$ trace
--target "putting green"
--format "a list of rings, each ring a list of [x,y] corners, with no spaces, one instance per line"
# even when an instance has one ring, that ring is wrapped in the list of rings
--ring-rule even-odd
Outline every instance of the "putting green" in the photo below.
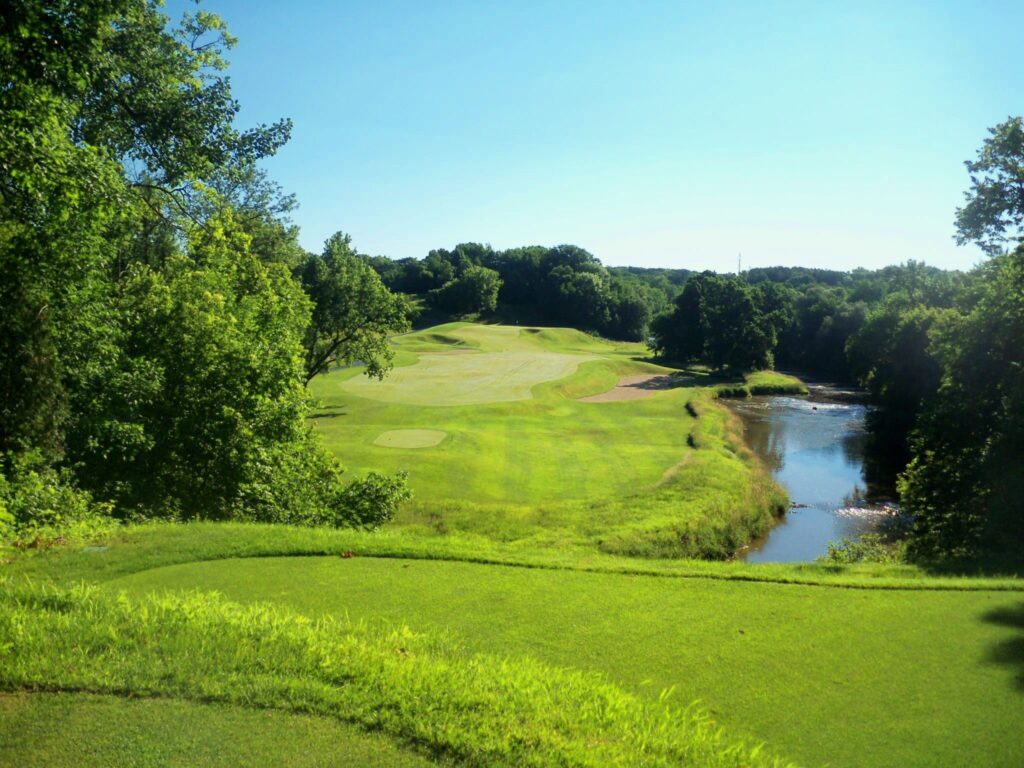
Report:
[[[398,430],[390,430],[382,433],[373,441],[375,445],[396,448],[423,448],[437,446],[447,435],[446,431],[427,429],[400,429]]]
[[[379,401],[430,406],[454,406],[525,400],[532,398],[531,389],[537,384],[563,378],[574,373],[580,364],[595,357],[586,355],[534,351],[530,352],[491,353],[485,352],[459,354],[423,353],[414,365],[395,368],[383,382],[360,376],[344,382],[343,389],[350,394]]]

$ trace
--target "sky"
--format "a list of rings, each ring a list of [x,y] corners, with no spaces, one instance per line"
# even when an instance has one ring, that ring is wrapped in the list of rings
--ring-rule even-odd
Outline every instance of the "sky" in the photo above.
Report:
[[[744,267],[795,265],[840,269],[873,268],[914,259],[945,268],[967,269],[983,259],[979,249],[954,245],[954,213],[970,183],[963,162],[974,157],[992,125],[1024,112],[1024,61],[1018,35],[1024,24],[1023,2],[602,2],[448,2],[207,0],[201,7],[221,14],[240,43],[230,53],[232,90],[241,104],[240,127],[291,117],[293,138],[265,168],[301,205],[294,215],[304,248],[318,253],[329,234],[344,229],[362,253],[422,258],[429,250],[475,240],[500,247],[577,243],[608,264],[734,271],[741,253]]]

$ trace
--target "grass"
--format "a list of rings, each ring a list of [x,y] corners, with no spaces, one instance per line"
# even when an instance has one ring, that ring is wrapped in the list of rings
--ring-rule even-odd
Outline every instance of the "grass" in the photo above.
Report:
[[[301,768],[326,768],[343,765],[353,768],[424,768],[432,763],[424,757],[402,749],[381,734],[370,733],[333,719],[293,713],[183,700],[129,698],[84,694],[50,693],[0,695],[0,766],[14,768],[29,766],[132,766],[136,768],[192,767],[231,768],[242,765],[286,765]]]
[[[1019,642],[1020,632],[987,619],[1024,605],[1020,593],[870,590],[839,590],[819,587],[551,571],[435,561],[415,562],[366,558],[277,558],[209,562],[149,571],[111,584],[141,594],[160,589],[212,588],[234,600],[272,601],[312,616],[333,615],[390,624],[402,622],[426,634],[453,632],[475,651],[498,656],[531,657],[551,665],[600,672],[622,688],[651,700],[668,687],[682,703],[700,699],[729,733],[747,735],[804,764],[899,766],[1018,765],[1024,748],[1022,692],[1013,679],[1021,665],[994,663],[1001,649]]]
[[[437,430],[417,429],[404,429],[402,430],[390,430],[382,433],[374,441],[375,445],[394,448],[421,448],[432,447],[438,444],[447,436],[445,432]]]
[[[613,344],[570,329],[526,328],[452,323],[399,337],[395,344],[400,364],[383,383],[365,378],[354,368],[315,378],[311,390],[323,406],[313,420],[328,446],[354,472],[408,470],[415,497],[402,510],[396,524],[441,533],[474,534],[501,542],[521,542],[532,547],[587,547],[604,552],[629,555],[725,557],[766,530],[785,503],[784,496],[741,443],[738,424],[712,402],[718,380],[698,371],[690,376],[690,385],[655,393],[649,398],[624,402],[587,403],[578,399],[612,389],[623,375],[671,372],[644,360],[645,349],[640,344]],[[448,435],[434,446],[406,445],[388,438],[395,433],[419,434],[427,430]],[[802,387],[797,381],[764,371],[750,381]]]
[[[646,707],[660,708],[660,691],[675,687],[669,701],[684,707],[699,698],[726,733],[768,743],[771,751],[807,765],[856,766],[1019,766],[1024,744],[1018,724],[1024,712],[1024,654],[1020,653],[1024,584],[1016,578],[934,577],[911,566],[754,566],[732,563],[638,560],[495,544],[456,536],[421,537],[406,529],[375,534],[245,525],[149,525],[128,530],[105,550],[57,550],[19,557],[5,568],[13,577],[74,583],[83,578],[106,584],[89,624],[46,629],[35,648],[49,674],[60,680],[69,661],[52,641],[79,643],[93,632],[98,645],[84,644],[81,653],[104,653],[108,624],[163,590],[214,589],[231,601],[280,605],[284,616],[303,615],[337,622],[331,636],[387,637],[403,624],[457,669],[473,656],[483,678],[515,668],[545,677],[570,667]],[[147,635],[161,638],[136,674],[160,676],[145,665],[173,664],[176,658],[212,657],[210,664],[231,664],[206,636],[233,632],[207,628],[190,640],[167,638],[169,628]],[[291,692],[282,699],[230,699],[247,705],[295,707]],[[517,561],[533,567],[510,567],[443,559],[457,557]],[[430,719],[450,705],[415,706],[418,718]],[[10,663],[0,655],[0,679],[10,688]],[[111,607],[121,589],[130,592],[128,608]],[[197,691],[182,683],[173,695],[194,697]],[[312,709],[350,720],[349,710]],[[154,691],[133,680],[124,687],[135,692]],[[270,655],[263,671],[278,675],[278,665]],[[393,729],[386,732],[409,743],[408,733]],[[313,557],[327,551],[356,557]],[[216,680],[222,671],[195,673]],[[530,697],[549,698],[528,685]],[[287,552],[303,557],[269,557]],[[34,656],[27,646],[18,656]]]
[[[726,739],[719,728],[700,711],[644,701],[589,673],[550,667],[530,659],[468,653],[444,638],[327,617],[313,620],[278,607],[241,606],[208,594],[130,598],[106,594],[85,586],[69,589],[0,579],[0,646],[6,650],[0,667],[0,682],[10,688],[173,697],[332,716],[390,736],[429,755],[478,766],[591,766],[624,765],[665,766],[687,764],[736,768],[782,765],[759,748]]]

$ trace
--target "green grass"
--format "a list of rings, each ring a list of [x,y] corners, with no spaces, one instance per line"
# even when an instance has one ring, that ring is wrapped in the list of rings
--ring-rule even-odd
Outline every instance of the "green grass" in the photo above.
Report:
[[[286,765],[298,768],[328,768],[341,765],[357,768],[423,768],[432,764],[424,757],[397,747],[390,739],[329,718],[269,710],[254,710],[236,706],[180,700],[127,698],[84,694],[23,693],[0,695],[0,766],[15,768],[34,766],[81,768],[88,766],[127,766],[152,768],[204,766],[210,768],[262,765]]]
[[[1000,651],[1020,643],[1020,630],[991,619],[1019,611],[1024,602],[1020,593],[829,589],[820,587],[535,570],[463,563],[352,558],[277,558],[209,562],[149,571],[111,584],[140,594],[159,589],[212,588],[234,600],[272,601],[310,615],[344,615],[373,622],[404,623],[420,633],[453,632],[478,653],[532,657],[547,663],[603,673],[617,685],[651,700],[671,686],[679,702],[700,699],[728,732],[766,741],[773,749],[807,765],[862,766],[1016,766],[1024,752],[1024,698],[1015,680],[1022,664],[996,664]]]
[[[9,688],[172,697],[331,716],[388,735],[431,755],[477,766],[668,766],[685,764],[734,768],[782,765],[758,748],[725,738],[716,724],[699,711],[646,702],[610,684],[597,675],[550,667],[530,659],[468,653],[448,639],[330,617],[314,620],[271,606],[244,607],[207,594],[129,599],[82,586],[70,589],[0,579],[0,684]]]
[[[71,583],[84,579],[103,583],[109,595],[127,589],[135,601],[165,589],[215,589],[232,601],[270,603],[310,617],[334,618],[376,637],[387,637],[394,626],[407,625],[427,646],[445,649],[444,655],[456,668],[475,653],[501,671],[524,664],[541,676],[569,667],[599,676],[621,693],[658,708],[661,690],[675,686],[671,701],[682,707],[699,698],[729,735],[767,742],[771,751],[807,765],[858,766],[1018,766],[1024,749],[1019,723],[1024,715],[1024,655],[1020,651],[1024,616],[1024,582],[1016,578],[934,577],[914,566],[755,566],[736,563],[636,560],[569,551],[533,550],[460,536],[421,536],[403,529],[375,534],[250,525],[148,525],[127,530],[105,550],[60,550],[20,556],[5,569],[14,576]],[[162,658],[211,653],[203,640],[193,649],[184,640],[148,649]],[[109,620],[109,607],[93,612],[98,639]],[[87,629],[51,631],[48,638],[82,638]],[[65,662],[49,659],[49,673],[62,676]],[[527,564],[518,568],[468,561],[473,559]],[[52,656],[46,640],[40,639],[39,655]],[[8,680],[6,662],[0,660],[0,680]],[[349,719],[341,710],[312,710]],[[434,710],[420,707],[419,717],[430,719]],[[190,684],[176,694],[195,696]],[[314,557],[328,552],[356,557]]]
[[[373,441],[375,445],[394,448],[424,448],[436,446],[447,436],[445,432],[437,430],[416,429],[386,430]]]
[[[321,749],[328,764],[411,765],[440,760],[472,765],[775,765],[775,754],[811,766],[1020,766],[1024,752],[1024,584],[1011,568],[997,579],[902,565],[764,565],[686,560],[681,556],[723,557],[770,523],[784,497],[740,441],[737,423],[714,398],[800,389],[798,381],[766,371],[732,382],[689,370],[690,384],[634,401],[583,404],[578,398],[611,389],[622,375],[667,371],[644,361],[639,345],[614,345],[574,331],[449,324],[397,339],[396,362],[406,384],[363,397],[353,368],[314,381],[323,406],[313,423],[353,470],[409,469],[417,496],[394,525],[376,533],[236,524],[150,524],[94,533],[101,540],[34,552],[0,552],[0,691],[0,759],[15,764],[316,764]],[[461,390],[418,378],[424,361],[442,357],[478,384]],[[478,403],[482,391],[489,397],[528,394],[525,398]],[[407,401],[427,389],[432,406]],[[528,360],[522,370],[508,364],[517,354]],[[454,393],[464,404],[439,404]]]
[[[763,533],[786,503],[782,493],[743,446],[737,423],[712,402],[718,380],[696,371],[689,386],[663,391],[638,401],[583,403],[578,398],[610,390],[626,374],[670,372],[643,360],[646,351],[640,344],[613,344],[569,329],[525,328],[454,323],[403,336],[394,341],[400,364],[383,383],[365,378],[354,368],[315,378],[310,389],[323,405],[313,420],[328,445],[353,472],[408,470],[414,497],[401,511],[395,524],[443,533],[471,533],[502,542],[520,541],[532,546],[586,546],[600,551],[628,555],[726,557],[751,539]],[[448,435],[435,446],[381,445],[382,435],[427,430]],[[769,372],[753,374],[752,382],[794,382]]]

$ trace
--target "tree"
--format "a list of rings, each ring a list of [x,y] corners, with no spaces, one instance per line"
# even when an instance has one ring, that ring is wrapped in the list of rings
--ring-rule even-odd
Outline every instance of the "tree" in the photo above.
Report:
[[[688,363],[702,359],[704,355],[705,332],[702,320],[702,306],[705,280],[713,273],[704,273],[688,280],[679,296],[675,299],[674,309],[656,318],[651,327],[653,336],[652,349],[658,354],[673,362]]]
[[[994,550],[1018,556],[1024,540],[1024,477],[1019,470],[1024,464],[1024,245],[1010,254],[1000,255],[981,268],[980,298],[967,314],[948,313],[932,332],[932,348],[942,370],[937,391],[922,411],[912,438],[912,458],[899,487],[904,505],[914,515],[913,552],[928,557],[971,554]]]
[[[297,257],[296,231],[283,219],[291,204],[254,164],[288,139],[289,121],[239,132],[222,53],[234,43],[219,17],[202,11],[186,15],[177,29],[149,0],[13,1],[0,12],[0,124],[0,444],[0,495],[15,499],[19,487],[45,486],[55,500],[83,485],[100,507],[116,501],[120,513],[364,525],[385,520],[405,493],[402,477],[340,482],[341,469],[308,425],[302,345],[312,307],[288,267]]]
[[[956,211],[957,244],[962,245],[973,241],[991,255],[999,252],[1008,244],[1021,240],[1024,217],[1024,120],[1020,117],[1013,117],[989,130],[990,138],[985,140],[976,160],[965,162],[971,181],[971,188],[965,195],[967,203]]]
[[[238,106],[231,96],[222,53],[234,43],[218,16],[204,12],[186,16],[180,28],[170,30],[157,5],[143,0],[85,0],[75,3],[14,1],[0,14],[0,66],[5,74],[0,96],[0,294],[4,311],[0,320],[0,360],[4,405],[0,410],[0,450],[36,446],[56,459],[60,455],[69,396],[78,365],[110,341],[109,297],[129,261],[158,262],[170,253],[183,231],[174,220],[197,219],[206,184],[230,165],[251,163],[274,152],[288,137],[288,121],[239,133],[232,125]]]
[[[339,231],[327,239],[321,256],[309,255],[296,272],[296,276],[313,302],[312,318],[305,335],[305,382],[337,364],[363,363],[369,376],[383,378],[392,365],[393,353],[388,342],[389,336],[409,330],[410,305],[405,298],[388,290],[372,267],[351,247],[351,236]]]
[[[707,362],[719,370],[741,371],[769,367],[773,364],[772,352],[775,345],[775,331],[758,308],[752,288],[737,278],[720,276],[708,279],[703,297],[701,322],[704,330],[705,348],[704,352]]]
[[[465,269],[461,276],[450,281],[441,288],[431,294],[431,301],[436,307],[457,315],[475,314],[492,311],[496,308],[498,296],[502,283],[498,271],[479,266],[470,266]]]

